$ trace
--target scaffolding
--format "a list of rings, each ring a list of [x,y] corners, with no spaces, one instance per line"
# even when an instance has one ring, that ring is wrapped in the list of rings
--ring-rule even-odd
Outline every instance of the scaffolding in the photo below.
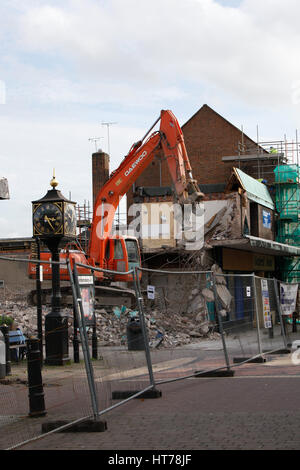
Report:
[[[77,238],[78,241],[83,250],[86,252],[88,251],[89,239],[89,230],[91,226],[92,218],[92,212],[89,201],[84,201],[84,204],[82,205],[77,204],[76,208],[77,222],[78,231]]]
[[[300,246],[300,168],[299,164],[300,150],[300,144],[298,140],[298,132],[296,129],[295,139],[288,141],[285,135],[283,140],[264,141],[260,141],[257,126],[257,142],[251,141],[245,137],[242,129],[241,140],[238,145],[238,155],[235,159],[239,168],[249,175],[266,183],[270,193],[275,202],[277,214],[276,231],[276,241],[293,246]],[[300,261],[299,257],[284,257],[280,265],[282,280],[286,282],[300,282]]]
[[[76,208],[77,222],[78,233],[77,236],[77,240],[84,251],[87,253],[88,249],[89,243],[90,228],[92,223],[93,212],[89,201],[85,201],[82,205],[77,204]],[[118,208],[115,214],[114,223],[113,222],[112,232],[120,231],[126,232],[127,228],[127,213],[121,212]]]
[[[275,202],[278,215],[277,223],[276,238],[278,242],[296,246],[300,246],[300,168],[298,164],[287,164],[276,167],[274,171],[275,175]],[[282,260],[281,269],[283,281],[288,282],[300,282],[300,261],[298,256],[291,258],[285,258]]]
[[[298,141],[298,134],[296,130],[295,140],[288,141],[285,135],[283,140],[261,141],[259,140],[258,131],[257,132],[257,142],[251,141],[245,138],[243,130],[241,136],[241,141],[238,142],[238,154],[235,158],[238,168],[256,179],[260,179],[265,180],[268,185],[273,185],[274,181],[274,169],[281,165],[290,165],[295,164],[299,165],[300,149],[300,144]],[[222,160],[226,161],[226,157]]]

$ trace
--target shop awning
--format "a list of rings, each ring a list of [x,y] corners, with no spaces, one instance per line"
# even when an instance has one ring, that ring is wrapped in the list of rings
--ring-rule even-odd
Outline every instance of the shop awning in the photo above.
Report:
[[[233,172],[226,189],[230,189],[233,183],[233,179],[237,180],[242,189],[246,192],[248,199],[272,210],[274,210],[274,204],[266,185],[253,178],[239,169],[237,168],[233,168]]]
[[[271,240],[268,240],[248,235],[243,236],[245,237],[239,239],[223,240],[210,240],[209,245],[216,247],[223,247],[265,254],[277,256],[300,256],[300,248],[293,246],[276,242]]]

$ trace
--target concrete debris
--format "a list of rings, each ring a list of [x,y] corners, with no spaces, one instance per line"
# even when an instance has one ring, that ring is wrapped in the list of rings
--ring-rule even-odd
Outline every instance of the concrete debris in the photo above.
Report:
[[[216,264],[215,264],[213,265],[212,265],[211,269],[215,276],[216,285],[221,284],[226,286],[226,281],[224,275],[223,277],[223,272],[221,268]]]
[[[219,312],[221,316],[222,317],[226,317],[227,315],[227,311],[223,309],[222,308]]]
[[[201,291],[202,295],[207,302],[213,302],[214,300],[214,295],[213,291],[207,288],[205,288]]]
[[[210,329],[210,325],[209,322],[205,322],[200,325],[199,330],[201,334],[201,336],[205,336],[209,334]]]
[[[216,288],[217,294],[223,308],[227,311],[229,311],[231,306],[232,296],[226,286],[222,285],[217,285]]]
[[[236,193],[232,194],[229,194],[226,201],[224,201],[225,207],[223,207],[207,221],[204,228],[205,236],[205,241],[208,242],[211,240],[217,240],[232,239],[237,238],[239,233],[240,229],[238,221],[239,221],[238,195]]]
[[[198,293],[197,294],[191,301],[188,306],[187,311],[188,314],[193,313],[195,313],[201,311],[205,314],[206,310],[206,307],[204,299],[202,295]]]
[[[192,337],[200,337],[202,336],[200,332],[198,331],[196,331],[192,330],[191,332],[190,330],[189,336]]]
[[[145,309],[145,321],[147,326],[150,345],[152,347],[169,348],[189,344],[204,338],[213,340],[219,338],[219,334],[214,331],[214,327],[208,320],[204,301],[198,293],[194,298],[191,309],[184,315],[177,313],[167,314],[163,311],[156,309]],[[105,308],[96,310],[96,320],[98,341],[99,347],[127,345],[127,340],[126,329],[128,321],[138,312],[122,307],[121,309]],[[37,316],[36,307],[29,307],[26,303],[9,301],[1,302],[0,309],[0,315],[7,315],[14,318],[14,328],[20,327],[27,337],[37,335]],[[73,333],[73,309],[62,309],[63,313],[69,316],[69,332],[70,348],[72,347]],[[44,325],[45,315],[51,311],[48,309],[43,309],[43,323]],[[91,338],[92,332],[91,327],[88,332]]]

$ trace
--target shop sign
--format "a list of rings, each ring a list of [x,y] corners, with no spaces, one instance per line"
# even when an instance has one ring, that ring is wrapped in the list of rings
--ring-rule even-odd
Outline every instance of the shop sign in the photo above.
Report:
[[[84,315],[84,321],[86,326],[95,326],[96,322],[94,304],[95,304],[94,281],[93,276],[78,276],[79,285],[82,302],[83,311]]]
[[[265,210],[262,211],[263,221],[263,227],[270,229],[271,229],[271,213]]]
[[[256,271],[272,271],[275,269],[275,265],[274,256],[253,254],[253,270]]]
[[[268,285],[268,281],[264,279],[261,280],[262,295],[263,311],[264,327],[267,328],[271,328],[272,326],[271,314],[270,309],[270,303]]]
[[[298,290],[298,284],[294,284],[280,283],[280,298],[282,313],[282,315],[292,315],[296,308],[296,302]]]

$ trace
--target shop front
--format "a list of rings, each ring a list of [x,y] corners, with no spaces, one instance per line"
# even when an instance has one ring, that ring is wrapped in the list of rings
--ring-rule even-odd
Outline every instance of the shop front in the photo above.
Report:
[[[262,283],[264,278],[270,287],[269,296],[269,302],[271,307],[272,319],[275,322],[274,312],[276,309],[276,303],[275,294],[273,286],[273,279],[278,277],[278,268],[284,256],[288,256],[300,255],[300,249],[272,241],[250,236],[246,236],[241,239],[235,240],[217,240],[213,242],[216,261],[221,268],[226,282],[227,288],[231,295],[231,306],[227,313],[226,320],[238,322],[255,322],[254,312],[257,308],[261,317],[263,313]],[[254,281],[253,273],[256,276]]]

